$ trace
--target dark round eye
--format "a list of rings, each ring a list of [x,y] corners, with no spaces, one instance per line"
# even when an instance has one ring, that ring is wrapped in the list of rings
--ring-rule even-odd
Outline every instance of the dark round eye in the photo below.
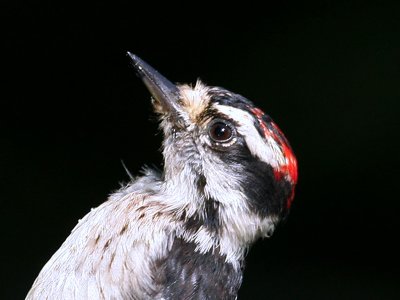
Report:
[[[209,134],[210,138],[216,142],[227,142],[231,140],[234,134],[232,127],[226,123],[222,121],[217,121],[212,124],[211,125],[209,129]]]

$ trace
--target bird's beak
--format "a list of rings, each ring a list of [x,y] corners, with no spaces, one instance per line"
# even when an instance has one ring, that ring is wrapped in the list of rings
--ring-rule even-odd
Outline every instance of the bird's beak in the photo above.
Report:
[[[144,61],[135,55],[127,51],[127,55],[132,59],[132,64],[136,70],[138,75],[142,80],[148,89],[155,100],[156,100],[157,104],[161,105],[162,112],[177,116],[180,110],[179,105],[179,98],[180,94],[179,90],[176,85],[171,82],[162,75],[152,67]]]

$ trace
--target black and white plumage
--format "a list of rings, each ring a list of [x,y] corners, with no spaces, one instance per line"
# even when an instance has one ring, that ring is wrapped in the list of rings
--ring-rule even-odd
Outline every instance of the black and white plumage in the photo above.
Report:
[[[242,280],[243,262],[247,248],[259,238],[271,236],[278,222],[287,214],[294,195],[294,189],[297,179],[297,165],[295,157],[285,137],[273,121],[250,101],[239,95],[218,87],[209,87],[198,81],[194,87],[186,85],[174,85],[138,57],[128,53],[138,73],[153,96],[154,107],[161,120],[160,126],[164,134],[163,150],[164,168],[162,173],[147,168],[143,175],[111,195],[107,201],[87,214],[78,224],[64,243],[43,268],[28,294],[26,299],[235,299]]]

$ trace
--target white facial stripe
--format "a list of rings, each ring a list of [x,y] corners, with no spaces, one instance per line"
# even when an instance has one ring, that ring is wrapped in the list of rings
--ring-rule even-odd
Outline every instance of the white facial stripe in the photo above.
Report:
[[[216,104],[215,107],[221,112],[236,121],[240,125],[237,129],[240,134],[244,137],[250,152],[261,160],[269,164],[273,167],[276,168],[285,163],[285,159],[281,150],[279,146],[275,140],[271,137],[262,138],[254,125],[254,118],[247,112],[243,110],[236,108],[224,105]]]

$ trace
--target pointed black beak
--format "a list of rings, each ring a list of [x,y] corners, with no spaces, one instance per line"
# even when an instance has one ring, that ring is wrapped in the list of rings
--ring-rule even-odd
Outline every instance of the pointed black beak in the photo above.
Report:
[[[127,51],[127,55],[132,59],[132,64],[136,70],[138,75],[142,80],[148,89],[155,100],[162,106],[164,111],[171,113],[174,115],[180,110],[178,102],[180,93],[176,85],[171,82],[162,75],[152,67],[144,61],[135,55]]]

